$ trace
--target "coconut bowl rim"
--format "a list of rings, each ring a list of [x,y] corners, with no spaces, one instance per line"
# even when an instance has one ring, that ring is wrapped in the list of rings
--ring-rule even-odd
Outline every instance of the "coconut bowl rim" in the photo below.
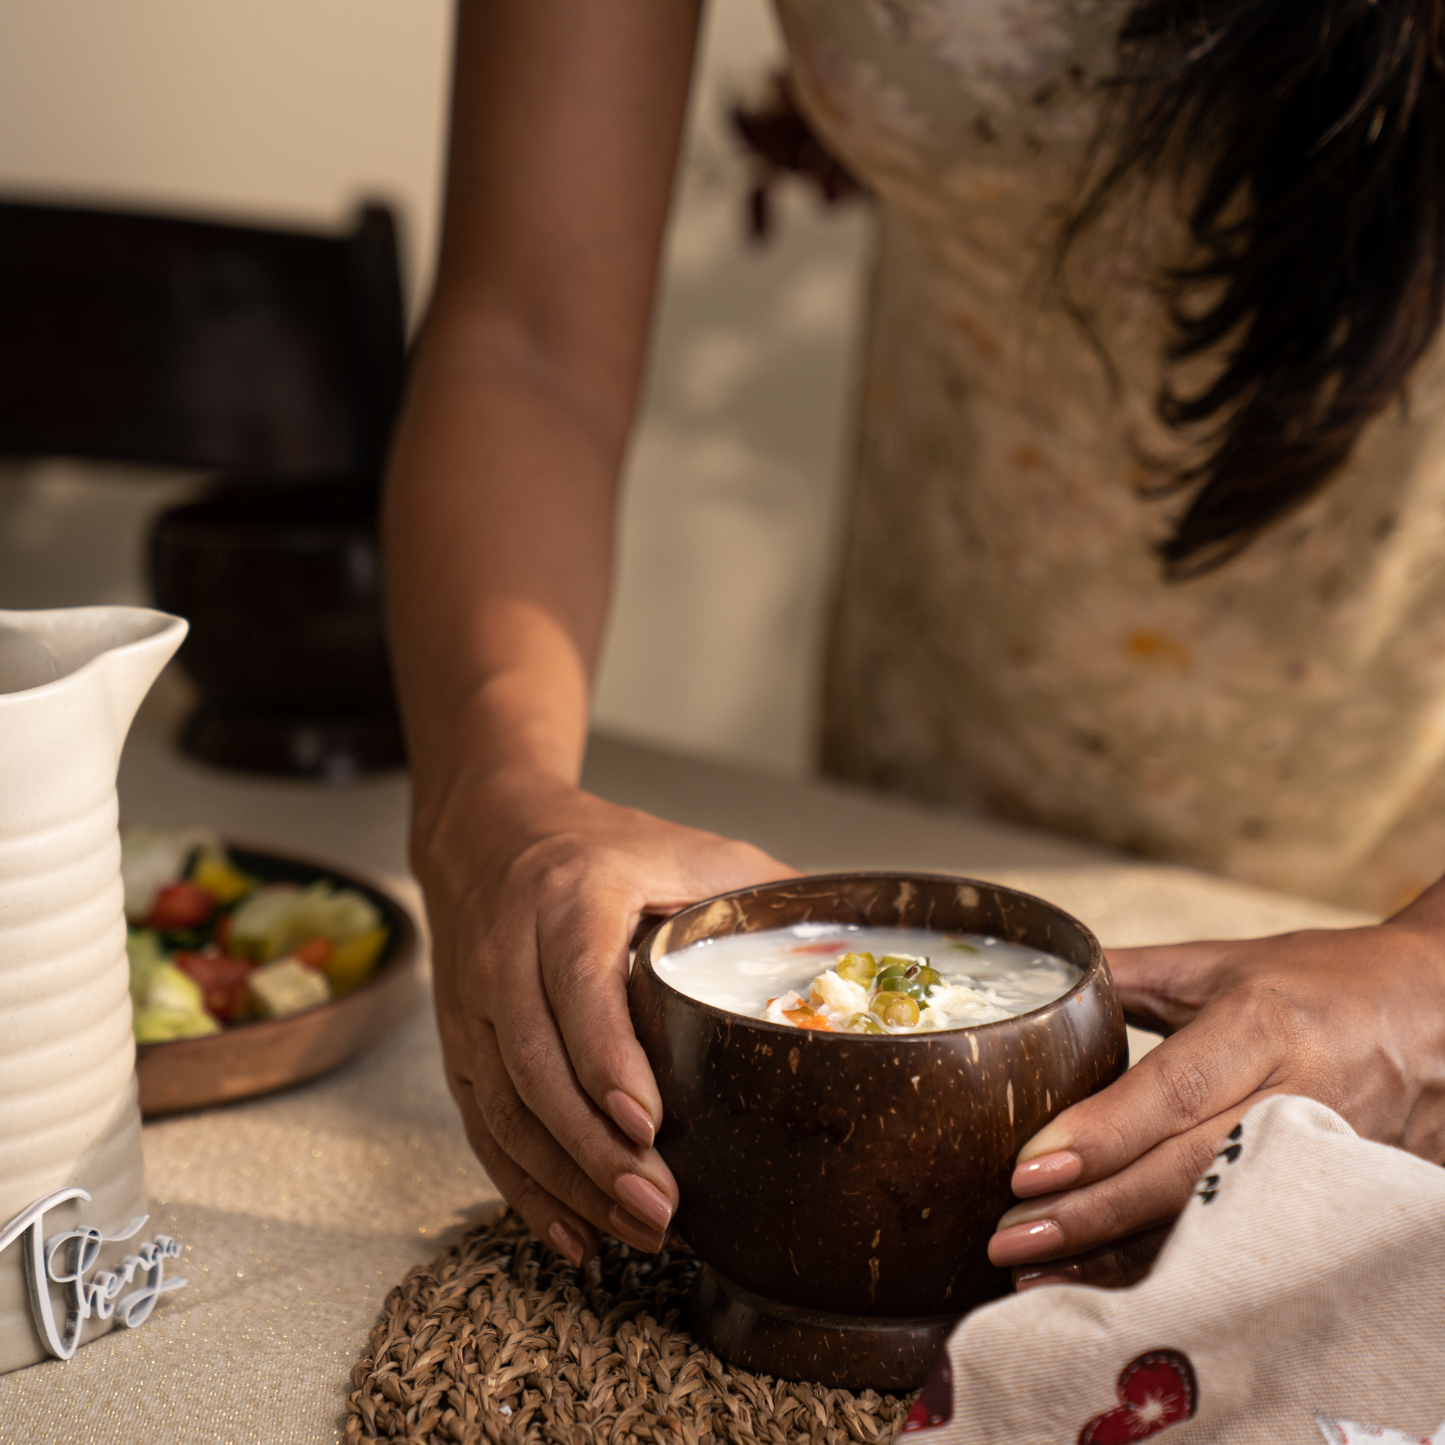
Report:
[[[652,983],[668,994],[720,1021],[751,1026],[772,1034],[848,1043],[886,1040],[909,1047],[924,1042],[1017,1024],[1066,1007],[1101,973],[1110,978],[1104,947],[1090,928],[1058,905],[1024,890],[961,875],[903,870],[851,870],[780,878],[710,896],[658,919],[638,940],[631,970],[643,969]],[[663,928],[689,912],[792,883],[868,880],[939,883],[984,889],[1042,905],[1081,932],[1089,950],[1089,961],[1079,978],[1066,992],[1030,1010],[998,1020],[906,1034],[875,1035],[801,1029],[721,1008],[683,992],[662,978],[653,964],[652,945]],[[694,940],[684,947],[736,934],[720,934]],[[744,929],[739,932],[768,931]]]

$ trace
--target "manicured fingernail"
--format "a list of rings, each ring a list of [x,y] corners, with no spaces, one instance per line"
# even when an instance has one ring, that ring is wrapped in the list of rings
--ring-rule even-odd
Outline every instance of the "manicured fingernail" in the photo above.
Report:
[[[617,1195],[633,1214],[660,1233],[666,1230],[673,1213],[672,1206],[664,1195],[650,1182],[638,1175],[627,1172],[617,1179],[615,1187]]]
[[[1017,1198],[1029,1198],[1065,1188],[1079,1178],[1082,1171],[1082,1159],[1071,1151],[1058,1151],[1019,1163],[1012,1176],[1011,1187]]]
[[[649,1253],[656,1253],[662,1248],[665,1240],[663,1232],[652,1229],[635,1218],[619,1205],[613,1203],[608,1210],[609,1226],[614,1234],[625,1243]]]
[[[1015,1290],[1019,1293],[1035,1288],[1049,1285],[1078,1283],[1082,1277],[1081,1266],[1073,1265],[1043,1265],[1019,1268],[1014,1271]]]
[[[555,1248],[574,1266],[581,1266],[584,1249],[583,1242],[561,1222],[557,1221],[553,1223],[548,1232],[550,1238]]]
[[[1051,1218],[1001,1229],[993,1235],[988,1244],[988,1257],[995,1266],[1004,1267],[1036,1261],[1047,1255],[1059,1252],[1063,1246],[1063,1236],[1059,1225]]]
[[[1058,1196],[1044,1196],[1013,1206],[997,1222],[995,1228],[998,1233],[1016,1225],[1034,1222],[1052,1217]]]
[[[1071,1132],[1067,1126],[1061,1125],[1059,1120],[1055,1120],[1046,1126],[1024,1144],[1018,1155],[1019,1164],[1040,1159],[1053,1154],[1071,1149],[1074,1142],[1070,1136]]]
[[[653,1144],[655,1133],[653,1122],[645,1109],[633,1098],[620,1090],[613,1090],[604,1101],[606,1111],[616,1125],[633,1141],[646,1148]]]

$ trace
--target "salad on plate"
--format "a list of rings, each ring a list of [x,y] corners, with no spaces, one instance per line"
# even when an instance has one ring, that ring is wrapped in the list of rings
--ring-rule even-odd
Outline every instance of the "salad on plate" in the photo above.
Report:
[[[308,883],[264,881],[245,872],[217,836],[205,830],[164,831],[132,827],[122,834],[122,866],[135,1037],[142,1044],[203,1036],[253,1021],[284,1017],[320,1005],[354,990],[373,975],[389,938],[388,924],[374,902],[355,888],[338,887],[325,878]]]

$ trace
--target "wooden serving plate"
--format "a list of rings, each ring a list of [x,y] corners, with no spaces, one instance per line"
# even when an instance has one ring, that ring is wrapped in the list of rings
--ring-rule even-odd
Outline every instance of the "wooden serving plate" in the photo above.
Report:
[[[137,1045],[136,1064],[141,1112],[146,1119],[234,1101],[274,1091],[325,1074],[377,1042],[408,1015],[417,997],[418,934],[407,908],[375,885],[321,863],[230,845],[229,854],[243,871],[266,882],[292,881],[303,885],[322,879],[359,891],[379,908],[391,933],[374,976],[352,992],[319,1007],[284,1018],[232,1026],[209,1036]]]

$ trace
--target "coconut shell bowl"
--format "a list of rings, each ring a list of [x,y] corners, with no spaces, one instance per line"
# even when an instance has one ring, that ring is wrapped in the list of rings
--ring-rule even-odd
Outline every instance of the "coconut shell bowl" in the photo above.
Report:
[[[638,947],[629,987],[632,1020],[658,1081],[665,1113],[656,1144],[681,1188],[675,1228],[703,1261],[688,1307],[695,1336],[727,1361],[756,1372],[846,1388],[912,1389],[922,1383],[959,1316],[1011,1289],[1009,1272],[989,1265],[986,1247],[998,1219],[1014,1202],[1008,1183],[1019,1148],[1052,1117],[1116,1079],[1127,1065],[1123,1014],[1099,943],[1084,925],[1042,899],[987,883],[940,875],[861,873],[794,878],[725,895],[688,907],[653,930]],[[657,976],[653,960],[699,940],[802,923],[830,922],[982,934],[1050,952],[1083,968],[1083,978],[1063,997],[1018,1017],[948,1031],[886,1036],[805,1031],[721,1010],[676,991]]]

